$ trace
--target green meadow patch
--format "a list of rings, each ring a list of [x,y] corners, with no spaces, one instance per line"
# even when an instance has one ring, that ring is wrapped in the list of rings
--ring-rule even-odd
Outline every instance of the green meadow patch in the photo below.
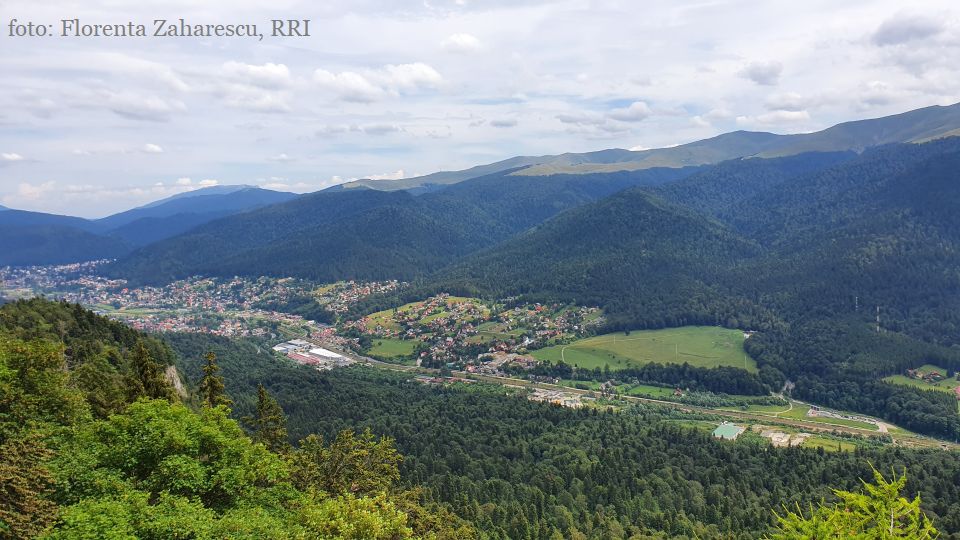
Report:
[[[581,339],[569,344],[548,347],[532,352],[533,356],[541,360],[560,361],[586,369],[609,366],[611,370],[630,368],[653,362],[664,363],[688,364],[698,367],[713,368],[723,366],[737,367],[753,372],[757,371],[756,362],[745,353],[743,346],[745,337],[742,331],[717,327],[692,326],[670,329],[621,332]]]

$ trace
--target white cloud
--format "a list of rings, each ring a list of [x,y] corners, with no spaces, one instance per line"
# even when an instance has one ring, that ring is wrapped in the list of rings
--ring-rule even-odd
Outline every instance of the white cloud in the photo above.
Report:
[[[152,95],[143,95],[128,91],[118,92],[108,90],[100,92],[100,97],[107,108],[116,114],[129,119],[152,121],[164,121],[169,120],[172,114],[186,110],[185,104],[178,100]],[[91,105],[97,103],[92,101]]]
[[[291,111],[291,107],[286,97],[279,94],[250,87],[235,86],[229,90],[224,103],[231,107],[248,110],[253,112],[272,113],[285,113]]]
[[[294,161],[294,158],[290,157],[287,153],[281,153],[274,156],[268,158],[269,161],[280,162],[289,162]]]
[[[181,177],[181,178],[176,179],[175,184],[179,186],[189,186],[193,183],[191,178],[187,177]]]
[[[620,2],[472,2],[460,8],[453,0],[395,3],[324,2],[322,24],[310,38],[291,40],[108,40],[82,40],[69,48],[57,39],[10,43],[10,54],[0,54],[0,150],[25,156],[21,162],[0,159],[0,171],[19,173],[0,177],[0,196],[16,196],[19,181],[37,186],[54,179],[66,194],[67,185],[104,187],[99,200],[90,191],[73,193],[70,206],[54,191],[34,206],[93,215],[199,186],[200,178],[216,178],[225,183],[251,183],[259,176],[276,175],[298,190],[326,185],[335,174],[348,179],[375,171],[454,170],[511,157],[629,147],[641,141],[647,148],[700,139],[741,127],[778,132],[810,131],[848,120],[885,115],[960,99],[960,72],[953,65],[960,52],[960,4],[949,0],[925,0],[920,8],[893,1],[796,3],[787,18],[775,5],[752,4],[748,20],[734,3],[710,1],[683,4]],[[9,0],[3,5],[19,17],[55,21],[64,10],[81,19],[100,20],[116,0],[84,2]],[[203,22],[222,17],[219,7],[180,0],[178,16]],[[244,0],[237,13],[251,20],[268,20],[277,7]],[[150,155],[151,167],[141,167],[143,143],[162,145],[166,152]],[[643,35],[642,55],[621,38],[626,35]],[[653,113],[639,122],[645,111],[629,111],[630,104],[641,99]],[[294,0],[278,7],[295,13],[304,0]],[[147,21],[148,5],[130,16]],[[175,185],[177,177],[194,177],[190,186]],[[165,182],[164,193],[154,192],[158,178]],[[281,151],[297,160],[274,159]]]
[[[775,61],[767,62],[752,62],[741,69],[738,73],[741,77],[746,78],[759,85],[764,85],[769,86],[778,84],[783,68],[782,63]]]
[[[0,158],[5,161],[20,161],[24,159],[24,157],[17,153],[12,152],[8,153],[0,153]]]
[[[884,21],[872,36],[872,41],[879,46],[897,45],[913,41],[922,40],[939,34],[945,30],[942,20],[926,15],[900,13]]]
[[[141,151],[145,153],[158,154],[163,153],[164,149],[159,145],[150,143],[146,143],[141,147]]]
[[[395,88],[401,90],[417,90],[437,87],[442,81],[442,76],[433,68],[426,64],[418,62],[418,63],[394,65],[389,65],[384,68],[386,75],[382,80],[382,84],[389,88]]]
[[[379,174],[374,174],[363,177],[370,180],[398,180],[406,178],[405,171],[401,169],[394,172],[383,173]]]
[[[649,117],[653,113],[645,102],[637,101],[628,106],[628,107],[611,111],[608,115],[611,118],[615,120],[627,122],[639,122]]]
[[[502,128],[509,128],[517,126],[518,122],[515,118],[505,118],[503,119],[495,119],[490,121],[490,125],[493,127]]]
[[[150,83],[159,82],[168,89],[177,92],[185,92],[190,90],[190,86],[186,83],[181,75],[177,73],[168,65],[123,53],[110,50],[98,53],[94,55],[88,64],[92,67],[112,72],[121,72],[144,80]]]
[[[368,124],[364,125],[359,128],[363,133],[371,135],[382,135],[404,131],[403,128],[395,124],[374,123],[376,124]]]
[[[393,96],[435,88],[443,81],[443,77],[433,68],[426,64],[418,62],[410,64],[388,65],[378,70],[366,70],[362,72],[347,71],[335,73],[322,69],[315,70],[313,80],[321,87],[335,94],[343,101],[369,103]]]
[[[811,104],[812,100],[794,92],[785,93],[772,95],[767,98],[764,104],[767,109],[770,110],[800,111],[807,109]]]
[[[292,78],[288,67],[283,64],[266,63],[262,65],[247,64],[233,61],[223,64],[222,70],[225,77],[239,83],[269,89],[276,89],[288,87],[292,84]]]
[[[221,66],[220,75],[213,89],[214,94],[220,96],[225,104],[230,107],[260,113],[283,113],[291,111],[291,90],[295,83],[288,67],[283,64],[267,63],[260,65],[229,61]]]
[[[19,184],[15,195],[4,197],[4,202],[10,204],[15,204],[26,201],[37,201],[45,198],[48,194],[53,192],[56,188],[56,183],[51,181],[40,183],[39,184],[23,183]]]
[[[358,127],[354,125],[340,124],[333,124],[331,125],[321,125],[316,129],[315,134],[319,137],[332,137],[353,131],[359,131]]]
[[[796,111],[782,110],[777,110],[755,116],[740,116],[736,118],[737,125],[746,126],[778,126],[802,123],[810,120],[810,116],[807,110]]]
[[[314,73],[314,81],[324,88],[334,93],[343,101],[369,103],[383,99],[387,94],[386,89],[374,84],[361,74],[349,71],[338,73],[334,73],[318,68]]]
[[[471,34],[465,33],[457,33],[449,36],[442,41],[441,45],[443,49],[449,52],[464,53],[474,52],[482,48],[480,40]]]
[[[702,115],[698,115],[691,117],[690,121],[692,126],[701,127],[711,127],[712,125],[709,120],[705,119]]]

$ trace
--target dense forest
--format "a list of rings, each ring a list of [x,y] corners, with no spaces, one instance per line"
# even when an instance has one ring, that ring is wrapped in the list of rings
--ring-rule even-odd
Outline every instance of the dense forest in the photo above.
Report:
[[[329,438],[346,427],[364,428],[395,438],[398,449],[405,457],[400,469],[403,484],[423,486],[428,496],[471,523],[487,538],[755,538],[772,531],[777,521],[773,511],[833,498],[828,486],[854,490],[871,477],[871,465],[888,473],[892,467],[910,471],[906,494],[922,496],[923,508],[946,538],[960,538],[960,456],[954,453],[886,447],[845,452],[801,449],[773,449],[761,442],[718,443],[706,432],[684,426],[693,417],[655,408],[633,408],[620,413],[565,409],[508,395],[500,387],[484,385],[437,388],[410,381],[410,376],[361,367],[322,372],[276,359],[270,351],[256,343],[199,335],[168,335],[169,343],[178,352],[183,369],[195,383],[200,377],[204,351],[214,351],[222,367],[228,393],[235,402],[238,415],[255,409],[257,385],[262,383],[286,411],[291,440],[315,431]]]
[[[197,539],[232,538],[341,538],[345,539],[474,538],[473,527],[435,505],[422,505],[422,492],[398,487],[400,457],[391,439],[347,428],[325,438],[311,435],[291,447],[282,408],[261,386],[255,392],[255,403],[243,426],[230,417],[230,401],[213,354],[206,354],[196,394],[177,389],[177,371],[166,364],[174,354],[162,341],[143,335],[75,306],[38,300],[9,303],[0,308],[0,538],[88,539],[92,538]]]

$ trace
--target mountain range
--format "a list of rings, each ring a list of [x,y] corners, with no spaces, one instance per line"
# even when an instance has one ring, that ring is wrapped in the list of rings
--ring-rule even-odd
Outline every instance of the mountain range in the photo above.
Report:
[[[882,377],[931,362],[954,372],[960,367],[960,206],[960,138],[952,136],[960,126],[957,106],[924,109],[881,119],[842,124],[815,134],[785,136],[739,132],[656,153],[601,152],[577,163],[627,168],[610,172],[580,169],[562,174],[529,174],[535,166],[518,157],[504,170],[494,164],[404,189],[392,182],[377,189],[355,185],[298,196],[248,188],[197,191],[96,221],[5,209],[0,215],[1,265],[116,257],[104,272],[134,285],[163,283],[194,275],[294,276],[328,282],[343,279],[402,279],[413,285],[397,295],[372,298],[353,308],[356,314],[392,306],[441,291],[490,298],[519,297],[533,301],[595,305],[604,309],[607,331],[703,324],[755,330],[746,347],[759,366],[758,383],[775,390],[792,381],[796,396],[819,404],[881,416],[911,430],[952,439],[960,437],[960,421],[953,396],[883,383]]]
[[[932,106],[881,118],[847,122],[814,133],[787,135],[759,132],[738,131],[691,143],[665,148],[642,150],[611,149],[594,152],[539,156],[521,156],[460,171],[439,172],[419,177],[397,180],[358,180],[342,185],[344,189],[359,187],[386,190],[427,188],[460,182],[469,179],[516,168],[514,175],[546,176],[557,174],[582,174],[636,170],[659,167],[681,167],[710,164],[733,159],[781,157],[809,152],[851,151],[860,152],[868,148],[890,143],[925,142],[939,138],[960,134],[960,103],[948,106]]]
[[[297,195],[247,186],[216,186],[180,194],[140,207],[99,219],[92,220],[75,217],[2,208],[0,215],[0,242],[5,248],[0,255],[0,265],[17,265],[50,264],[119,257],[129,253],[136,248],[185,232],[195,227],[222,217],[293,199]]]

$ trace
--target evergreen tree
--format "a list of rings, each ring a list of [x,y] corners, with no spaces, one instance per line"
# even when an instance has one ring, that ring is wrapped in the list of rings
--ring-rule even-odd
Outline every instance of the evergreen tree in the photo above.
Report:
[[[128,391],[131,401],[141,397],[146,397],[156,399],[165,399],[175,401],[175,391],[164,376],[164,372],[160,365],[155,362],[142,340],[138,340],[135,346],[130,360],[131,366],[131,374],[128,380]]]
[[[41,533],[56,517],[56,504],[47,498],[54,480],[44,464],[53,454],[46,447],[38,434],[32,433],[22,438],[9,440],[0,445],[0,538],[29,538]]]
[[[213,408],[222,405],[228,407],[232,406],[232,401],[225,395],[225,388],[222,376],[218,374],[220,369],[216,362],[216,355],[211,350],[205,354],[205,364],[203,368],[203,377],[199,385],[199,392],[206,406]]]
[[[840,500],[835,506],[822,505],[805,517],[800,509],[778,517],[778,531],[772,539],[819,538],[891,539],[904,538],[921,540],[936,538],[939,533],[921,510],[919,494],[911,501],[901,497],[900,493],[906,484],[906,474],[902,475],[889,482],[878,471],[874,470],[875,485],[864,482],[865,492],[857,493],[837,490],[833,491]]]
[[[288,437],[286,425],[286,418],[282,409],[279,404],[266,390],[262,384],[258,384],[256,413],[254,417],[247,419],[253,429],[253,437],[254,441],[263,443],[270,450],[276,452],[285,452],[289,447]]]

